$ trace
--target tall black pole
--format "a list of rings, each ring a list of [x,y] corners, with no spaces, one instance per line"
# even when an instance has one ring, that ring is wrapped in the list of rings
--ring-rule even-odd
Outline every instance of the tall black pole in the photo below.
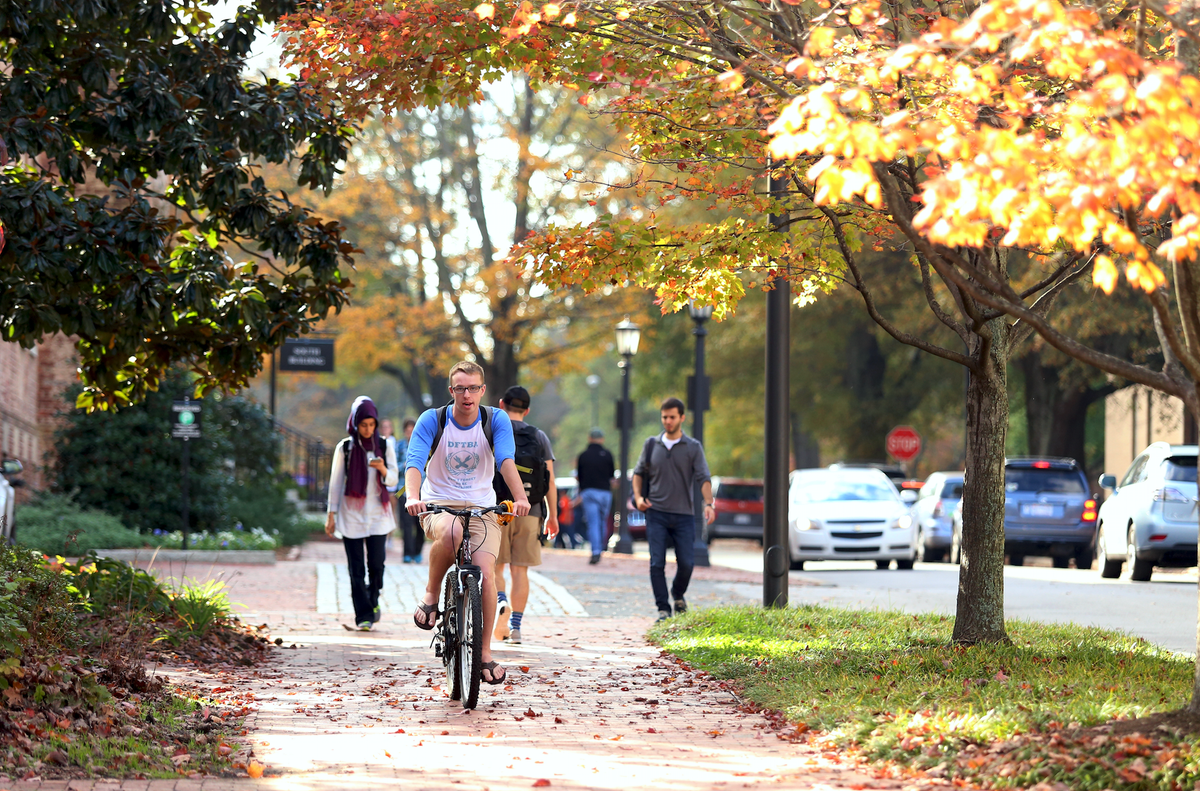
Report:
[[[696,318],[693,333],[696,339],[695,350],[693,396],[695,402],[692,407],[693,417],[693,437],[703,445],[704,440],[704,414],[708,406],[708,385],[705,369],[705,343],[707,332],[703,318]],[[693,494],[694,510],[696,517],[694,548],[694,566],[711,566],[706,536],[705,508],[701,483],[695,481]]]
[[[181,490],[182,500],[182,549],[187,550],[189,541],[189,524],[190,520],[189,509],[189,482],[190,462],[189,453],[190,443],[188,439],[183,438]]]
[[[619,524],[619,539],[614,550],[616,553],[633,554],[633,546],[627,518],[627,504],[630,494],[631,477],[628,466],[629,450],[630,419],[632,411],[630,407],[630,379],[631,359],[630,355],[623,355],[623,360],[619,363],[622,373],[622,395],[620,411],[620,429],[621,433],[620,450],[620,466],[621,472],[617,513]]]
[[[790,284],[785,276],[776,275],[766,299],[765,388],[765,416],[764,533],[763,537],[764,557],[763,602],[765,607],[786,607],[788,603],[788,573],[790,562],[788,539],[788,488],[789,388],[789,339]],[[772,195],[781,200],[786,189],[786,180],[771,173],[769,185]],[[786,232],[787,215],[774,213],[769,219],[775,231]]]
[[[270,392],[269,393],[269,411],[273,425],[276,423],[276,376],[277,367],[276,360],[277,352],[272,350],[269,383]]]

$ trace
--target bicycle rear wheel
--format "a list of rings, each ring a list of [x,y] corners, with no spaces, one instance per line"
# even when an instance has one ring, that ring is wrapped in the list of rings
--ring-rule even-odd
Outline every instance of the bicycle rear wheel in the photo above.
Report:
[[[473,709],[477,706],[481,676],[483,633],[482,598],[478,580],[473,577],[466,577],[458,612],[459,624],[459,658],[458,663],[459,687],[464,708]]]
[[[460,661],[459,643],[461,634],[458,611],[459,607],[459,595],[456,582],[457,568],[452,566],[443,579],[442,604],[442,617],[441,628],[444,636],[443,659],[446,675],[447,689],[451,700],[459,700],[462,696],[459,667]]]

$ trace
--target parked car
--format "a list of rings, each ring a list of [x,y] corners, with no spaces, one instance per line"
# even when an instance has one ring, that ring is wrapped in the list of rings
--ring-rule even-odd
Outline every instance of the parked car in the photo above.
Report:
[[[917,552],[915,526],[908,507],[887,475],[875,468],[835,465],[829,468],[797,470],[791,474],[789,492],[789,538],[791,569],[803,569],[805,561],[838,559],[875,560],[878,569],[886,569],[894,559],[898,569],[912,569]]]
[[[1095,528],[1097,516],[1097,501],[1090,492],[1084,473],[1074,458],[1016,457],[1005,460],[1005,552],[1011,565],[1022,565],[1028,555],[1049,556],[1055,568],[1068,568],[1073,558],[1079,569],[1090,568],[1095,550]],[[962,518],[961,505],[952,516],[951,563],[960,561]]]
[[[918,498],[911,509],[917,526],[918,544],[918,560],[925,562],[940,562],[947,559],[952,544],[953,532],[951,515],[962,496],[963,472],[948,471],[932,473],[919,489]]]
[[[708,526],[707,539],[709,543],[715,538],[749,538],[761,541],[763,536],[763,499],[764,485],[761,479],[730,478],[714,476],[711,480],[716,515],[713,523]]]
[[[1148,446],[1133,462],[1119,484],[1113,475],[1103,474],[1098,481],[1101,487],[1115,490],[1100,508],[1096,531],[1096,545],[1101,577],[1118,578],[1125,562],[1130,562],[1130,579],[1137,581],[1148,581],[1155,567],[1188,567],[1197,565],[1197,445],[1169,445],[1163,441]]]

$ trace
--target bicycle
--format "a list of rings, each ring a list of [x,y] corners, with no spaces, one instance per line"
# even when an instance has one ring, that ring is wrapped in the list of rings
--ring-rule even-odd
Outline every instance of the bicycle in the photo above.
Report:
[[[505,501],[495,506],[456,509],[435,505],[429,506],[425,513],[447,513],[462,519],[462,540],[456,553],[456,559],[443,578],[441,602],[441,618],[432,641],[436,656],[442,659],[446,672],[449,692],[451,700],[462,700],[464,709],[474,709],[477,704],[481,678],[483,641],[482,588],[482,569],[471,561],[470,517],[481,518],[485,513],[496,512],[504,522],[512,518],[512,502]]]

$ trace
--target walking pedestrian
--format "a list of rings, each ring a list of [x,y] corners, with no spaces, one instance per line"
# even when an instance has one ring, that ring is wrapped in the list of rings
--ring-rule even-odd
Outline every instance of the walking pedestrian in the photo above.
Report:
[[[590,430],[588,447],[577,457],[576,473],[579,484],[583,515],[591,548],[590,564],[599,563],[604,546],[605,528],[612,505],[612,484],[615,474],[614,460],[610,451],[603,445],[604,433],[599,427]]]
[[[529,515],[516,517],[501,528],[501,541],[496,561],[497,615],[494,638],[517,644],[522,642],[522,621],[529,594],[528,567],[542,565],[540,536],[544,519],[546,537],[555,538],[558,532],[558,499],[554,476],[554,456],[550,440],[544,432],[524,422],[530,410],[531,398],[525,387],[513,386],[506,391],[499,403],[512,422],[515,451],[514,458],[526,495],[531,505]],[[495,482],[498,500],[513,499],[506,483],[498,475]],[[511,605],[505,590],[504,570],[506,565],[511,569]]]
[[[420,563],[425,539],[424,532],[419,523],[417,518],[408,513],[406,505],[407,501],[407,493],[402,487],[398,497],[399,503],[399,521],[403,544],[403,563]],[[406,458],[407,450],[416,422],[414,418],[406,417],[402,424],[402,436],[398,443],[398,458]]]
[[[695,439],[684,434],[685,406],[679,398],[668,398],[661,403],[660,412],[664,433],[646,439],[633,475],[634,505],[646,514],[646,529],[650,552],[650,579],[660,621],[687,610],[686,594],[694,564],[695,513],[693,495],[694,483],[700,482],[704,504],[704,519],[710,524],[715,518],[709,469],[702,445]],[[674,545],[677,570],[670,591],[674,604],[673,611],[665,579],[665,560],[668,543]]]
[[[329,535],[341,534],[347,558],[356,627],[367,632],[380,618],[379,596],[383,582],[387,535],[395,528],[389,486],[395,487],[400,477],[394,440],[385,440],[376,431],[378,419],[376,407],[368,396],[358,396],[352,405],[347,423],[348,436],[339,442],[333,453],[325,531]]]

